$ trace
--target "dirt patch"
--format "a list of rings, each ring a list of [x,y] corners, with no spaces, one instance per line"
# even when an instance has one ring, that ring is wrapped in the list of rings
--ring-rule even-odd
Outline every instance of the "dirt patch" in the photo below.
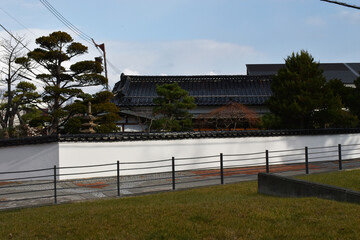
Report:
[[[84,187],[91,188],[101,189],[106,187],[110,185],[103,182],[95,182],[93,183],[76,183],[74,184],[80,187]]]
[[[0,182],[0,186],[8,185],[13,184],[21,184],[21,182]]]
[[[262,172],[266,172],[265,166],[262,166],[258,167],[250,167],[238,168],[224,169],[224,173],[223,171],[224,176],[230,176],[242,174],[251,175],[256,174]],[[305,164],[298,164],[296,165],[274,165],[270,166],[270,172],[272,173],[281,172],[292,171],[305,170]],[[200,170],[198,171],[191,171],[192,174],[198,175],[197,178],[205,178],[209,177],[220,176],[220,170]],[[321,166],[314,164],[309,164],[309,169],[319,169],[322,167]]]

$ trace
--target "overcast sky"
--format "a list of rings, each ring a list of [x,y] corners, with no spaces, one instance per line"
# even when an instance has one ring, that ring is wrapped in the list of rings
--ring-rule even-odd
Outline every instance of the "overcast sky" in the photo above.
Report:
[[[110,64],[108,68],[111,88],[118,81],[121,73],[148,75],[183,75],[222,74],[246,74],[246,64],[255,63],[283,63],[285,58],[293,52],[297,52],[303,49],[311,53],[315,60],[322,62],[360,62],[360,10],[348,8],[316,0],[149,0],[57,0],[47,0],[51,5],[76,27],[99,43],[105,43],[107,53]],[[95,48],[74,33],[60,21],[38,0],[0,0],[0,23],[14,34],[26,35],[30,50],[35,47],[35,38],[60,30],[70,33],[75,40],[89,46],[89,53],[83,58],[90,59],[100,54]],[[343,0],[348,3],[360,5],[360,0]],[[0,37],[10,38],[6,31],[0,31]]]

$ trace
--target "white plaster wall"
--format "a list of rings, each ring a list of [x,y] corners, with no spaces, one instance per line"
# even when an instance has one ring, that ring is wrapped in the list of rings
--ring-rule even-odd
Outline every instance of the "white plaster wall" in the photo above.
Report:
[[[343,144],[343,159],[360,158],[360,146],[345,146],[352,144],[360,144],[360,134],[343,135],[303,136],[225,138],[169,140],[138,141],[126,142],[65,142],[6,147],[0,148],[0,180],[5,180],[24,177],[31,177],[49,175],[53,175],[53,169],[39,172],[1,174],[5,172],[23,171],[36,169],[51,168],[55,165],[60,168],[61,179],[67,179],[110,176],[115,176],[117,168],[116,162],[120,160],[121,175],[129,175],[171,171],[171,158],[175,157],[176,171],[206,168],[219,168],[219,154],[224,153],[224,167],[238,167],[256,164],[265,165],[265,150],[270,150],[270,164],[280,164],[285,161],[304,162],[304,147],[309,146],[309,156],[310,162],[320,161],[337,160],[337,144]],[[97,166],[85,168],[82,166],[97,165],[110,164],[106,166]],[[277,151],[298,149],[299,150],[287,152],[277,152]],[[332,147],[330,148],[322,148],[316,149],[316,147]],[[150,167],[150,169],[133,169]],[[159,162],[152,162],[158,160],[166,160]],[[207,158],[193,158],[211,156]],[[158,166],[162,168],[153,168]]]
[[[2,174],[5,172],[23,171],[41,169],[48,168],[52,168],[56,165],[59,165],[59,143],[47,143],[45,144],[39,144],[18,146],[4,147],[0,147],[0,180],[15,179],[15,178],[30,177],[53,175],[54,173],[53,169],[49,170],[33,172],[25,173],[18,173]],[[53,179],[53,177],[46,177],[45,179]],[[43,179],[45,178],[33,178],[36,179]]]
[[[59,143],[59,159],[61,179],[85,177],[108,176],[116,176],[116,162],[121,161],[121,175],[143,174],[150,173],[171,171],[171,157],[175,157],[176,164],[181,164],[196,163],[196,165],[176,167],[176,171],[198,168],[219,167],[218,157],[197,159],[178,160],[178,158],[190,158],[217,155],[224,153],[224,167],[243,166],[247,164],[265,164],[265,150],[270,150],[270,157],[279,156],[275,158],[270,158],[270,163],[275,162],[280,165],[284,161],[290,159],[287,157],[281,157],[282,154],[292,154],[296,155],[290,158],[297,162],[304,162],[303,150],[307,145],[309,148],[333,146],[336,148],[329,148],[335,151],[338,144],[346,145],[360,143],[360,134],[350,134],[346,135],[331,135],[317,136],[263,137],[230,138],[202,139],[164,140],[123,142],[65,142]],[[330,153],[325,153],[326,149],[309,149],[310,158],[310,162],[316,161],[337,160],[336,152]],[[97,165],[100,164],[114,164],[110,166],[86,168],[74,168],[66,169],[66,167],[75,166]],[[346,154],[353,154],[351,158],[360,157],[360,151],[356,152],[352,146]],[[123,169],[128,169],[144,167],[154,167],[160,165],[165,167],[159,168],[153,168],[145,170],[140,169],[128,171]],[[261,153],[253,156],[225,156],[232,154],[246,154],[249,153]],[[298,149],[300,150],[287,153],[273,153],[273,151],[288,150],[291,149]],[[320,157],[330,155],[335,156],[331,158],[322,158],[311,160],[312,156]],[[110,172],[94,173],[77,175],[76,173],[94,172],[92,171],[108,171]],[[151,161],[162,160],[169,159],[164,162],[151,163]],[[244,158],[255,158],[249,161],[244,161]],[[240,161],[225,162],[227,160],[238,160]],[[206,164],[200,164],[203,162],[211,162]],[[139,164],[133,164],[139,162],[146,162]],[[63,175],[65,174],[75,174],[73,175]],[[217,161],[213,163],[210,161]]]

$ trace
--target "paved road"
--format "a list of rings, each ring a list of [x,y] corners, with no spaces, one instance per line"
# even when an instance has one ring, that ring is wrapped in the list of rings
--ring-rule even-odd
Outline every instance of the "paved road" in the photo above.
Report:
[[[15,208],[46,205],[57,203],[62,203],[95,199],[118,197],[118,185],[116,177],[81,179],[62,181],[58,181],[55,188],[54,182],[50,181],[3,182],[0,182],[0,210]],[[121,176],[120,181],[120,197],[152,192],[167,191],[171,191],[173,188],[172,173],[157,173],[155,174],[128,176]],[[221,184],[221,176],[219,170],[199,170],[195,171],[176,172],[175,179],[175,189],[183,189],[197,187],[217,185]],[[223,173],[225,184],[243,181],[256,180],[258,171],[264,172],[264,166],[259,167],[253,167],[230,169],[225,169]],[[305,174],[304,164],[296,164],[292,165],[279,165],[270,167],[270,172],[274,173],[278,173],[285,176],[292,176]],[[335,160],[330,162],[314,163],[310,163],[310,173],[315,173],[333,171],[338,171],[338,164]],[[349,169],[360,168],[360,160],[343,161],[343,169]]]

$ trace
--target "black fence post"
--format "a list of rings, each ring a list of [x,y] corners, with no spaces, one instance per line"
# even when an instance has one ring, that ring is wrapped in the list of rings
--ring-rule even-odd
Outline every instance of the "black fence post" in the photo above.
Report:
[[[308,147],[305,147],[305,162],[306,174],[309,174],[309,170],[308,157]]]
[[[338,144],[338,152],[339,166],[339,170],[342,170],[342,153],[341,144]]]
[[[172,157],[172,189],[175,190],[175,159],[176,158]]]
[[[117,196],[120,197],[120,163],[121,162],[117,161]]]
[[[220,153],[220,168],[221,180],[221,184],[224,184],[224,178],[223,163],[223,153]]]
[[[55,164],[54,167],[54,204],[57,204],[57,171],[56,173],[57,169]]]
[[[269,173],[269,152],[270,151],[266,150],[266,173]]]

